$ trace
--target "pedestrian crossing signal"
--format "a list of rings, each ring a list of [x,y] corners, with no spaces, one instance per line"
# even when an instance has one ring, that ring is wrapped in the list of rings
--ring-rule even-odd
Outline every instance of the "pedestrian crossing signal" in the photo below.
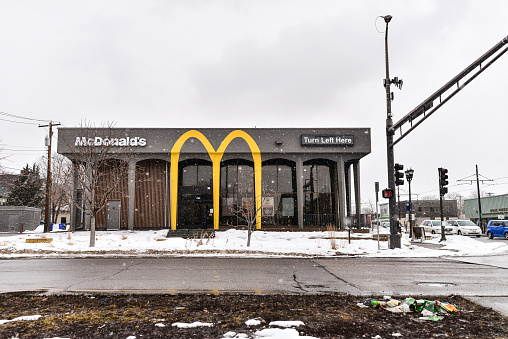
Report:
[[[382,194],[383,198],[392,198],[394,195],[394,190],[392,189],[384,189],[383,191],[382,189]]]

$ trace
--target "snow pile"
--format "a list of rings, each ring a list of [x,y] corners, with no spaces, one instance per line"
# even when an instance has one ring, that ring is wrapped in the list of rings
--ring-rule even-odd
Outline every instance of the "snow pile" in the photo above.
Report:
[[[35,315],[31,316],[22,316],[9,320],[1,320],[0,318],[0,325],[10,322],[21,321],[32,321],[37,320],[42,316],[40,315]]]
[[[269,326],[283,327],[281,328],[273,328],[271,327],[258,330],[254,332],[254,336],[252,337],[244,333],[228,332],[223,335],[222,339],[231,338],[246,338],[244,339],[253,338],[280,339],[290,339],[294,338],[305,339],[319,339],[314,337],[308,336],[300,336],[300,334],[294,327],[302,326],[305,324],[301,321],[273,321],[269,323]],[[250,319],[245,322],[246,325],[251,326],[256,326],[260,325],[265,322],[260,318],[256,318],[254,319]]]
[[[336,232],[332,235],[328,232],[277,232],[255,231],[252,235],[251,246],[247,247],[247,230],[237,230],[217,231],[212,238],[210,231],[192,239],[174,238],[166,238],[167,230],[143,231],[96,231],[96,247],[89,248],[90,233],[86,231],[42,233],[42,228],[35,231],[21,234],[0,234],[0,257],[57,256],[103,255],[153,255],[240,256],[318,256],[322,257],[350,255],[358,255],[380,257],[425,257],[494,255],[508,252],[508,243],[504,241],[496,241],[482,242],[466,236],[448,235],[446,242],[439,242],[441,235],[433,235],[432,240],[425,240],[422,247],[419,242],[411,242],[405,233],[401,239],[402,249],[389,250],[386,240],[378,243],[376,234],[354,233],[350,242],[347,232]],[[34,243],[29,241],[49,241]]]
[[[186,328],[203,327],[212,327],[213,325],[213,323],[205,323],[201,322],[197,321],[199,322],[187,323],[177,322],[172,324],[172,326],[179,328]]]

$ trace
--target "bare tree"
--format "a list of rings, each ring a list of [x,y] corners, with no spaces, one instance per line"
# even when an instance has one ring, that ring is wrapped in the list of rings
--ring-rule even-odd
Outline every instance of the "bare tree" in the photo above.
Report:
[[[375,203],[372,199],[368,199],[368,201],[364,204],[368,205],[362,208],[362,213],[367,214],[374,214],[376,209]]]
[[[73,161],[72,174],[66,173],[67,178],[71,176],[81,192],[79,200],[75,191],[69,190],[67,197],[75,206],[86,214],[90,216],[90,247],[95,247],[96,220],[100,212],[106,210],[108,199],[121,196],[126,194],[129,161],[132,157],[132,147],[137,141],[131,141],[128,137],[115,135],[114,123],[106,123],[99,127],[95,127],[92,123],[85,121],[77,129],[76,140],[65,140],[67,147],[66,155]]]
[[[247,227],[247,246],[250,247],[252,233],[256,230],[258,217],[260,220],[264,207],[271,209],[271,213],[263,213],[266,215],[273,215],[273,197],[263,197],[261,192],[256,192],[254,180],[255,176],[255,170],[248,166],[242,170],[239,166],[238,181],[236,184],[238,188],[238,195],[234,198],[238,200],[233,208],[233,213],[237,216],[239,223],[245,223]],[[256,208],[256,200],[261,202]],[[270,198],[272,203],[269,205]]]
[[[255,199],[251,197],[242,198],[241,205],[237,204],[235,211],[239,219],[244,221],[247,225],[247,247],[250,247],[252,233],[256,230],[256,221],[258,217],[262,215],[263,206],[267,206],[267,201],[268,197],[261,198],[261,202],[260,206],[256,209]]]
[[[3,152],[3,147],[0,147],[0,160],[3,160],[7,158],[8,156],[2,154]],[[4,171],[4,169],[2,165],[0,163],[0,173],[3,173]],[[1,143],[3,139],[0,138],[0,143]]]
[[[469,193],[468,197],[469,199],[478,198],[478,191],[476,189],[472,189]],[[484,190],[480,190],[480,197],[487,197],[488,195],[488,193]]]
[[[50,196],[51,223],[56,223],[60,214],[61,214],[62,210],[69,206],[69,202],[68,193],[72,191],[72,165],[71,161],[62,155],[53,152],[52,156],[52,160]],[[42,156],[39,162],[40,166],[44,173],[47,173],[47,156]]]

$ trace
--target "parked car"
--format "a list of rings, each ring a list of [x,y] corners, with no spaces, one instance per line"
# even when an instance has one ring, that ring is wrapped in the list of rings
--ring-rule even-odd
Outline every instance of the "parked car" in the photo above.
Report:
[[[504,237],[508,240],[508,220],[492,220],[488,222],[487,226],[486,235],[491,239],[494,237]]]
[[[481,228],[471,221],[469,220],[447,220],[450,225],[458,227],[457,235],[467,235],[480,237],[482,233]]]
[[[441,232],[441,220],[425,220],[419,225],[424,228],[425,232],[431,234],[440,234]],[[445,234],[457,234],[458,230],[458,228],[459,227],[450,225],[447,221],[443,221],[445,228]]]

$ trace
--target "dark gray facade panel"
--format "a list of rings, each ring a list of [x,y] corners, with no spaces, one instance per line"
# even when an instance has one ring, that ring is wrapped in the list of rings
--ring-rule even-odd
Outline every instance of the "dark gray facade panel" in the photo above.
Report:
[[[292,128],[270,129],[261,128],[235,129],[167,129],[145,128],[114,128],[111,138],[143,138],[147,141],[145,146],[137,146],[132,148],[141,155],[169,154],[176,141],[185,133],[191,130],[196,130],[202,133],[209,141],[214,148],[218,149],[225,137],[232,131],[241,130],[250,135],[257,144],[262,154],[280,154],[299,153],[320,154],[329,153],[333,154],[337,153],[354,154],[361,157],[371,153],[371,135],[370,128],[350,128],[346,129],[326,128]],[[301,146],[301,135],[311,135],[324,137],[329,136],[354,136],[354,144],[343,146],[338,145],[312,146]],[[82,136],[82,128],[58,128],[58,153],[65,154],[70,153],[77,137]],[[225,153],[247,153],[251,152],[246,142],[242,139],[237,138],[229,144]],[[199,140],[189,140],[184,143],[181,153],[191,153],[202,154],[207,152]],[[104,130],[97,134],[102,135]]]

